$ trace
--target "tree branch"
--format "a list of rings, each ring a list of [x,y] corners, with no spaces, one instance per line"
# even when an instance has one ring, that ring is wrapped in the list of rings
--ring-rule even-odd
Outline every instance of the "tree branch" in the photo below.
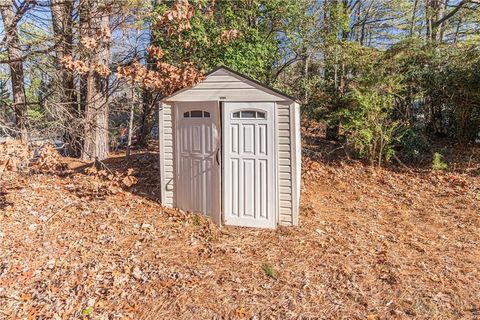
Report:
[[[464,6],[469,3],[476,3],[475,1],[471,0],[462,0],[457,6],[448,13],[445,15],[440,19],[434,22],[434,27],[438,27],[439,26],[444,22],[451,18],[452,17]]]

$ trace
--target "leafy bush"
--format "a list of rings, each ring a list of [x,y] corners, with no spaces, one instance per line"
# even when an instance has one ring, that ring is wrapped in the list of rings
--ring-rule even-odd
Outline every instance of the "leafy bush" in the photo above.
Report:
[[[432,169],[435,170],[445,170],[448,168],[448,164],[443,161],[443,155],[437,152],[435,152],[433,157],[432,164]]]
[[[382,94],[370,91],[364,92],[355,89],[346,99],[347,107],[340,110],[337,114],[342,124],[345,134],[347,145],[355,152],[358,157],[366,159],[373,165],[388,162],[395,153],[394,148],[400,142],[405,131],[405,126],[403,122],[398,120],[394,120],[392,115],[394,104],[394,96],[388,93]]]

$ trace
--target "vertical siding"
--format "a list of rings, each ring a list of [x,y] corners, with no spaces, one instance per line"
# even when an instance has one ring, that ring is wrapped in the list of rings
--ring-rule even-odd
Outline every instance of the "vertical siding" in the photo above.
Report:
[[[161,141],[160,146],[160,152],[164,155],[161,156],[162,168],[161,172],[163,173],[162,182],[162,201],[165,206],[174,206],[174,159],[173,118],[173,106],[166,104],[162,104],[162,108],[160,110],[162,113],[160,120],[162,121],[160,137]]]
[[[292,154],[291,131],[291,118],[290,105],[277,104],[277,138],[278,148],[277,152],[278,164],[278,170],[279,208],[279,224],[287,226],[294,224],[293,213],[292,172]]]

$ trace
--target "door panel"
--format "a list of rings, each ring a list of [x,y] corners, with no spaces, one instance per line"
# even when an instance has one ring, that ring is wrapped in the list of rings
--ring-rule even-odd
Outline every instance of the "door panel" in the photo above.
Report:
[[[176,207],[184,210],[206,214],[216,222],[220,222],[221,212],[220,168],[218,154],[220,144],[219,127],[220,120],[218,104],[214,102],[197,102],[193,103],[179,103],[175,106],[176,110],[177,154],[177,162],[176,178],[177,182],[176,197]]]
[[[223,103],[223,160],[223,205],[224,223],[230,225],[274,228],[276,224],[276,202],[274,139],[274,103]]]

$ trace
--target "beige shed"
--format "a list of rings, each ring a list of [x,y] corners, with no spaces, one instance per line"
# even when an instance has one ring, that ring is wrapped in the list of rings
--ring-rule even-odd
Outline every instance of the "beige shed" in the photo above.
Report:
[[[298,224],[299,212],[301,165],[300,112],[298,103],[291,97],[226,67],[219,67],[206,75],[205,79],[195,86],[181,90],[161,100],[159,108],[159,126],[161,201],[165,206],[179,208],[187,211],[205,214],[219,224],[263,228],[275,228],[279,225],[291,226]]]

